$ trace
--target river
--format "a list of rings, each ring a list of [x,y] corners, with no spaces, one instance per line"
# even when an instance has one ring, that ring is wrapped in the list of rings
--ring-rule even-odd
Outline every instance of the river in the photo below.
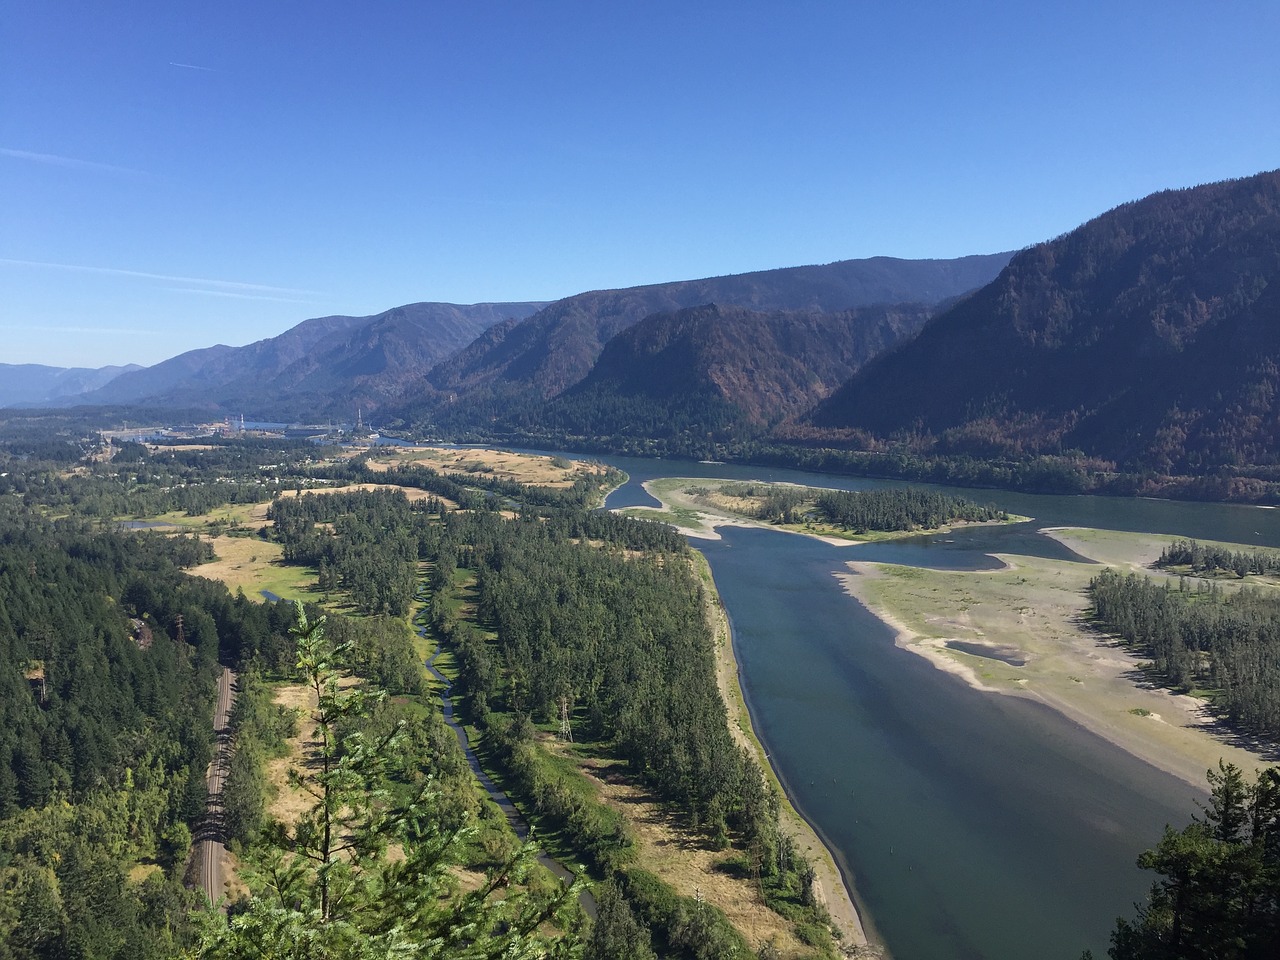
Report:
[[[795,804],[828,843],[879,937],[897,960],[1077,958],[1086,947],[1103,957],[1116,916],[1130,916],[1154,878],[1135,866],[1136,856],[1159,839],[1165,824],[1185,825],[1204,795],[1036,702],[977,691],[894,644],[893,632],[843,591],[833,575],[851,558],[951,569],[992,566],[990,552],[1072,558],[1070,551],[1035,531],[1042,526],[1076,525],[1280,546],[1280,512],[1239,506],[957,490],[1035,521],[850,548],[761,528],[722,528],[723,540],[693,543],[707,557],[731,623],[742,683],[756,729]],[[632,479],[608,499],[608,507],[655,503],[639,483],[666,475],[778,480],[849,489],[899,485],[781,470],[608,457]]]

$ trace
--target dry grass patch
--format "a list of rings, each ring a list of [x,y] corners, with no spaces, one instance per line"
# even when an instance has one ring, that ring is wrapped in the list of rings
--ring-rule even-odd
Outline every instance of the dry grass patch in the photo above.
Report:
[[[346,493],[362,491],[368,492],[380,490],[402,491],[410,502],[434,498],[442,500],[451,507],[457,506],[437,495],[423,489],[392,484],[372,483],[361,483],[335,487],[321,487],[304,489],[300,492],[294,489],[282,490],[279,495],[282,499],[302,495],[313,494],[322,495],[336,493]],[[265,504],[263,513],[265,519],[265,506],[270,506]]]
[[[442,472],[470,473],[536,486],[561,488],[570,486],[578,479],[585,476],[597,476],[605,472],[604,466],[568,461],[558,457],[484,449],[391,448],[380,447],[378,456],[367,461],[371,470],[386,471],[402,464],[420,465]]]
[[[221,581],[233,592],[243,590],[246,596],[258,597],[263,589],[286,599],[317,600],[320,595],[317,589],[315,572],[307,567],[284,564],[281,559],[283,549],[279,544],[254,537],[237,537],[221,536],[208,539],[218,558],[214,561],[192,568],[191,572],[195,575]]]
[[[689,897],[699,896],[722,911],[753,947],[773,939],[784,957],[809,956],[812,951],[795,939],[790,922],[765,905],[753,880],[730,875],[722,867],[737,854],[734,850],[716,851],[707,848],[701,836],[683,828],[648,791],[632,783],[623,775],[617,762],[587,759],[579,765],[601,802],[623,815],[635,843],[638,867],[653,873],[682,895]]]
[[[267,815],[285,823],[292,823],[313,806],[315,801],[309,794],[289,783],[289,770],[303,771],[315,760],[317,747],[314,738],[318,725],[314,714],[317,707],[315,690],[301,682],[277,686],[273,695],[273,702],[283,708],[294,711],[299,718],[295,735],[287,740],[285,755],[267,761],[266,776],[274,794],[267,807]],[[339,678],[339,687],[345,690],[359,684],[358,678],[347,676]]]
[[[299,717],[296,735],[288,740],[286,755],[268,760],[265,776],[274,793],[266,809],[269,816],[284,823],[292,823],[313,806],[314,798],[289,783],[289,770],[303,768],[306,764],[317,725],[313,714],[317,706],[315,691],[303,684],[288,684],[277,687],[273,696],[274,703],[286,709],[295,711]]]

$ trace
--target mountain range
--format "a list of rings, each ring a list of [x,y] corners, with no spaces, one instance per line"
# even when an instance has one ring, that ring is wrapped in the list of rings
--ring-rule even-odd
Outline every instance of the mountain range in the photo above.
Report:
[[[947,260],[906,260],[882,257],[580,294],[552,303],[411,304],[371,317],[332,316],[307,320],[282,334],[241,347],[217,346],[188,352],[151,367],[124,372],[96,388],[26,400],[44,405],[121,405],[208,410],[212,415],[250,411],[257,418],[308,418],[364,411],[393,411],[410,423],[452,412],[463,423],[490,422],[493,410],[512,410],[556,396],[586,377],[607,341],[649,315],[710,303],[769,311],[837,311],[876,303],[923,302],[932,304],[982,285],[993,277],[1009,257],[1008,253]]]
[[[411,304],[371,317],[323,317],[252,345],[192,351],[147,369],[54,372],[0,367],[3,402],[198,408],[270,418],[348,416],[359,406],[372,422],[420,435],[704,455],[767,445],[775,458],[788,459],[787,449],[834,448],[880,456],[1020,462],[1057,458],[1101,473],[1280,479],[1280,170],[1242,179],[1158,193],[1108,211],[1069,233],[1018,252],[940,260],[865,259],[578,294],[551,303]]]
[[[1011,255],[996,254],[947,260],[906,260],[884,257],[754,272],[738,275],[583,293],[551,304],[525,322],[498,326],[454,357],[430,371],[422,395],[406,403],[402,417],[409,422],[431,421],[437,430],[452,431],[505,420],[562,393],[584,379],[609,341],[646,317],[711,303],[760,311],[837,311],[883,303],[936,303],[979,287],[994,277]]]
[[[15,407],[59,405],[66,398],[85,394],[104,386],[124,374],[145,368],[138,365],[110,366],[99,368],[62,368],[38,364],[14,364],[0,363],[0,407]]]
[[[806,421],[820,430],[856,430],[880,438],[912,436],[917,449],[1012,458],[1075,451],[1114,462],[1120,470],[1188,474],[1280,464],[1280,170],[1240,180],[1160,193],[1114,209],[1066,235],[1018,253],[995,281],[929,323],[912,342],[872,363],[814,410]]]
[[[470,305],[417,303],[401,306],[371,317],[332,316],[307,320],[280,335],[241,347],[217,346],[191,351],[156,365],[122,374],[104,386],[74,398],[80,404],[123,404],[204,409],[222,413],[253,411],[256,417],[287,419],[335,413],[352,414],[357,406],[374,409],[435,364],[463,347],[496,322],[527,317],[542,307],[542,303],[485,303]]]

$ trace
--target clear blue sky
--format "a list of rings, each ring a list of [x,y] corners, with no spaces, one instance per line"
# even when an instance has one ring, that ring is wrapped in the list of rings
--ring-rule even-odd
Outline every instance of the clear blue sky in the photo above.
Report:
[[[1074,3],[892,2],[474,2],[274,0],[6,0],[0,7],[0,362],[82,366],[158,361],[191,348],[268,338],[313,315],[374,313],[404,302],[551,299],[594,289],[870,256],[947,257],[1017,248],[1057,235],[1119,203],[1158,191],[1280,167],[1280,3],[1271,0]]]

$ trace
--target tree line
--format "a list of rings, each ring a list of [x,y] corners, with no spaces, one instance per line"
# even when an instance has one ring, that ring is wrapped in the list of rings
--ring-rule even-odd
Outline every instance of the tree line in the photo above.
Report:
[[[632,942],[625,917],[633,915],[651,932],[655,946],[670,956],[712,958],[743,945],[716,910],[683,903],[665,885],[630,865],[634,852],[624,824],[612,813],[592,803],[542,755],[537,730],[555,730],[610,751],[714,847],[737,847],[744,875],[755,877],[767,903],[799,922],[816,945],[830,940],[813,910],[811,867],[778,828],[778,800],[754,760],[733,742],[717,686],[705,594],[687,561],[686,545],[663,525],[616,516],[588,542],[566,534],[573,526],[527,516],[511,520],[484,513],[447,514],[429,580],[428,620],[454,655],[460,676],[454,688],[518,791],[544,821],[576,838],[575,846],[600,877],[609,879],[630,913],[617,912],[610,943]],[[465,583],[475,615],[462,617],[458,584]],[[655,541],[662,544],[637,555],[638,545]],[[600,958],[631,954],[589,951]]]
[[[1199,574],[1232,574],[1241,579],[1251,574],[1260,575],[1280,575],[1280,554],[1261,550],[1239,551],[1216,545],[1206,545],[1194,540],[1179,539],[1165,547],[1155,564],[1159,568],[1186,568],[1191,572]]]
[[[936,528],[957,521],[981,522],[1007,519],[1007,513],[993,506],[983,506],[965,499],[942,493],[915,488],[855,491],[824,491],[815,498],[815,510],[822,519],[843,529],[855,532],[908,530]]]
[[[1204,687],[1212,692],[1214,706],[1235,726],[1274,741],[1280,740],[1280,597],[1251,587],[1226,592],[1215,583],[1159,583],[1136,573],[1123,574],[1109,568],[1091,580],[1088,590],[1096,620],[1152,660],[1152,669],[1165,685],[1184,691]]]

